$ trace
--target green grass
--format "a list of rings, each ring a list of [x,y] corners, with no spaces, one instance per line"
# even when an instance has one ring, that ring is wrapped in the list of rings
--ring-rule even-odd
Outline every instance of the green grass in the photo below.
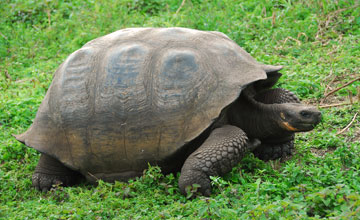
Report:
[[[349,128],[341,134],[336,134],[349,124],[359,109],[359,80],[324,99],[325,94],[360,76],[360,8],[358,0],[310,0],[296,1],[288,0],[234,1],[186,0],[182,8],[178,11],[181,1],[171,0],[147,0],[95,1],[91,0],[57,1],[1,0],[0,5],[0,207],[0,219],[182,219],[317,219],[321,218],[340,219],[360,219],[360,115],[355,119]],[[52,79],[52,74],[66,57],[90,40],[123,28],[144,26],[164,27],[177,26],[224,32],[258,60],[265,63],[284,65],[283,76],[277,85],[293,91],[305,102],[317,105],[325,105],[349,102],[350,93],[354,104],[322,108],[323,121],[314,131],[298,135],[296,139],[296,154],[288,161],[282,163],[278,161],[262,162],[250,154],[225,177],[213,177],[213,195],[209,198],[199,197],[190,201],[180,194],[177,185],[178,174],[163,176],[157,167],[150,167],[141,178],[125,183],[108,184],[101,181],[97,187],[85,184],[69,188],[60,187],[47,193],[39,193],[31,187],[31,176],[39,157],[38,153],[16,141],[11,135],[24,132],[30,125]]]

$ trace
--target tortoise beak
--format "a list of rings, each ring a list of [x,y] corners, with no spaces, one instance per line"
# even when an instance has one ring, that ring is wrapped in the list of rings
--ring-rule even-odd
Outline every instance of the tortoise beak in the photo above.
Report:
[[[289,131],[293,132],[297,132],[301,130],[298,129],[293,127],[287,122],[282,122],[282,127]]]

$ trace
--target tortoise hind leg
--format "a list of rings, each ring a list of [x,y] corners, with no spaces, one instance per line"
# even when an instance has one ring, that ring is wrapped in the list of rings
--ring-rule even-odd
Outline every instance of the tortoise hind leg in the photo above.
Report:
[[[251,150],[259,145],[260,141],[256,139],[252,142],[249,142],[247,136],[240,128],[229,125],[224,126],[213,130],[210,135],[200,147],[187,158],[181,170],[181,175],[179,179],[179,187],[182,194],[186,195],[187,191],[187,187],[192,186],[196,184],[200,185],[199,192],[206,196],[210,196],[211,192],[211,185],[209,176],[220,176],[230,172],[235,165],[239,163],[247,150]]]
[[[61,163],[57,160],[45,154],[41,154],[41,156],[32,178],[32,183],[35,188],[44,192],[48,191],[55,185],[71,186],[79,182],[82,177],[82,175],[68,168]]]

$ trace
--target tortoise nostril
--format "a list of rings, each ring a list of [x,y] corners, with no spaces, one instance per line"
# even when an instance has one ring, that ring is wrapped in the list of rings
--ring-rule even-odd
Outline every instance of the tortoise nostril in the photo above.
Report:
[[[301,110],[300,115],[305,118],[310,118],[311,117],[311,113],[307,111],[302,111]]]

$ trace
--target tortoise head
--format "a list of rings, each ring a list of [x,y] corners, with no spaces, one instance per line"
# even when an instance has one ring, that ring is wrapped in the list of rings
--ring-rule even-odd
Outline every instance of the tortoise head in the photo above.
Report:
[[[315,107],[297,103],[284,103],[282,104],[275,104],[275,109],[274,114],[276,115],[275,118],[280,126],[282,128],[290,132],[297,132],[310,131],[320,122],[321,118],[321,112],[317,109]]]
[[[240,96],[238,100],[231,105],[229,109],[229,123],[243,129],[249,137],[256,137],[263,140],[268,139],[277,139],[291,136],[293,133],[309,131],[313,129],[321,120],[321,112],[314,107],[301,104],[300,102],[291,92],[277,89],[279,90],[269,90],[254,99],[251,95],[251,91],[244,91],[243,95]]]

